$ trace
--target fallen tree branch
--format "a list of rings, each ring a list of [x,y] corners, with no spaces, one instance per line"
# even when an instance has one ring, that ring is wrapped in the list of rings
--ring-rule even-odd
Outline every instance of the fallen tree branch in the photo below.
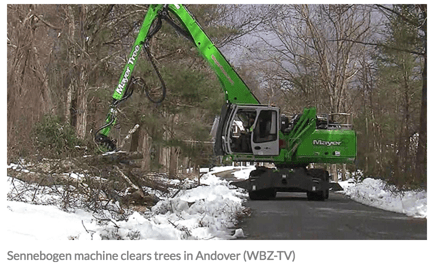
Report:
[[[119,145],[119,149],[122,149],[124,146],[126,142],[126,140],[128,140],[135,131],[138,131],[136,130],[140,127],[139,124],[137,124],[134,126],[135,127],[131,129],[123,140],[120,146]]]
[[[114,167],[121,175],[127,182],[130,186],[137,190],[139,194],[142,198],[146,199],[146,198],[142,189],[131,181],[119,168],[119,167],[115,165]]]
[[[134,160],[143,159],[143,154],[139,152],[126,152],[120,151],[122,152],[111,152],[100,155],[92,156],[88,156],[80,158],[76,158],[77,160],[84,161],[89,164],[91,165],[96,164],[96,165],[107,164],[112,164],[119,163],[123,161]]]

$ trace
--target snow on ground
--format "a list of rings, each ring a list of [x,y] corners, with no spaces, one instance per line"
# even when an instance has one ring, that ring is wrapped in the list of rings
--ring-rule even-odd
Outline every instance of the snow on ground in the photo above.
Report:
[[[6,239],[37,240],[60,240],[73,239],[77,240],[122,239],[232,239],[244,236],[242,229],[236,228],[237,219],[244,211],[243,203],[248,197],[243,190],[230,186],[226,180],[222,180],[215,176],[217,172],[235,169],[234,176],[241,179],[245,179],[254,167],[230,167],[215,167],[201,178],[201,186],[182,191],[173,198],[164,198],[160,201],[146,213],[135,212],[125,220],[119,221],[109,220],[102,222],[94,217],[91,213],[78,208],[69,212],[64,212],[52,204],[58,199],[49,197],[49,188],[40,191],[45,194],[33,195],[38,205],[23,202],[7,201],[2,217],[6,217]],[[391,192],[382,180],[370,178],[366,178],[360,182],[356,182],[352,179],[339,183],[344,189],[343,193],[354,200],[371,206],[387,210],[406,214],[414,217],[427,218],[427,191]],[[19,185],[19,181],[15,180],[13,185],[8,177],[9,192]]]
[[[7,201],[7,209],[4,210],[2,217],[7,217],[7,219],[3,219],[5,230],[5,239],[14,239],[14,241],[29,240],[71,240],[75,237],[80,237],[80,239],[89,239],[89,234],[87,234],[82,224],[82,221],[89,221],[93,218],[91,214],[82,210],[78,210],[74,213],[67,213],[52,205],[35,205],[23,202]]]
[[[214,175],[215,171],[205,174],[201,179],[201,186],[187,190],[183,190],[173,198],[165,198],[160,201],[146,213],[135,212],[125,220],[117,221],[112,220],[102,221],[97,219],[89,212],[80,209],[76,209],[70,212],[64,212],[52,204],[57,200],[45,195],[27,195],[33,197],[38,205],[23,202],[7,201],[3,217],[7,217],[6,232],[7,238],[27,240],[60,240],[73,239],[78,240],[125,239],[232,239],[243,236],[242,230],[236,228],[237,219],[243,212],[244,208],[242,204],[247,197],[243,191],[229,186],[227,181],[220,179]],[[8,180],[9,192],[20,186],[20,181],[14,180],[13,186],[9,177]],[[47,188],[44,193],[48,192],[50,188]]]
[[[427,193],[425,190],[415,191],[409,191],[395,192],[393,186],[388,186],[383,180],[371,178],[366,178],[362,181],[356,183],[354,179],[338,182],[344,190],[343,193],[355,201],[371,206],[389,211],[406,214],[406,215],[418,218],[427,218]]]

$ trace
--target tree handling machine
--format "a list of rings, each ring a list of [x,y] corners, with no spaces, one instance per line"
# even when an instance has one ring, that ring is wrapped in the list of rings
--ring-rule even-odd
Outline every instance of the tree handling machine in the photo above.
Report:
[[[111,150],[116,150],[116,145],[109,137],[110,130],[116,122],[117,106],[132,95],[132,84],[141,80],[132,76],[140,51],[145,51],[160,80],[162,87],[161,97],[157,100],[147,95],[150,100],[157,103],[164,100],[166,88],[150,53],[149,40],[160,30],[163,19],[176,29],[180,34],[193,43],[217,75],[225,95],[225,102],[221,111],[214,147],[215,154],[237,162],[268,162],[274,164],[275,168],[259,167],[252,171],[248,179],[233,184],[248,190],[250,199],[256,200],[275,198],[277,192],[306,192],[309,200],[323,200],[328,198],[330,186],[328,170],[320,168],[307,169],[310,163],[354,163],[356,155],[356,135],[350,123],[336,123],[334,117],[339,114],[317,115],[315,108],[305,108],[302,113],[289,117],[280,113],[280,109],[274,106],[262,105],[218,49],[204,32],[192,15],[183,5],[167,4],[150,5],[121,76],[119,82],[114,91],[112,103],[104,125],[95,133],[95,141]]]

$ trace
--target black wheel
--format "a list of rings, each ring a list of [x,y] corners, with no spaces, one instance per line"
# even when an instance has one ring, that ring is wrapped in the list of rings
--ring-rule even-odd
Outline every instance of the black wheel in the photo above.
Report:
[[[260,192],[261,191],[251,191],[250,190],[249,195],[250,200],[259,200],[263,199],[260,197],[262,196]]]
[[[324,190],[315,192],[307,192],[307,193],[308,200],[323,201],[329,198],[329,174],[327,170],[317,168],[315,169],[308,169],[308,175],[309,175],[313,178],[319,179],[323,182],[326,182],[327,186]]]
[[[307,197],[309,201],[324,201],[326,198],[326,192],[324,191],[321,191],[317,192],[307,192]]]
[[[312,176],[313,178],[317,178],[321,180],[322,181],[329,181],[329,175],[328,171],[327,171],[323,169],[315,168],[313,169],[308,169],[308,175]]]
[[[254,191],[250,191],[249,194],[249,198],[252,200],[266,200],[271,199],[276,197],[276,191],[273,189],[264,189],[262,190]]]
[[[312,201],[315,200],[315,193],[311,192],[307,192],[307,197],[308,201]]]

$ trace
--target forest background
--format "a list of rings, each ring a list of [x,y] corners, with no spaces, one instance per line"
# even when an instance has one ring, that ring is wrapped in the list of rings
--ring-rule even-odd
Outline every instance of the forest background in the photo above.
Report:
[[[427,188],[427,5],[187,5],[205,31],[228,59],[261,102],[278,106],[289,116],[302,112],[304,107],[316,107],[319,113],[351,113],[358,140],[357,162],[353,165],[328,166],[337,178],[336,172],[362,170],[365,176],[376,176],[402,188]],[[7,149],[8,163],[22,159],[40,161],[44,158],[67,158],[98,151],[92,135],[104,122],[113,93],[147,9],[148,5],[22,5],[8,4],[7,9]],[[157,105],[147,100],[143,87],[136,88],[133,96],[120,106],[118,122],[112,136],[123,150],[143,153],[140,169],[146,172],[166,172],[173,177],[212,162],[212,141],[210,131],[223,103],[223,95],[216,77],[191,43],[166,24],[151,42],[151,50],[168,88],[167,100]],[[145,78],[148,87],[158,86],[158,81],[146,56],[141,54],[133,76]],[[125,138],[135,125],[140,125],[126,142]]]

